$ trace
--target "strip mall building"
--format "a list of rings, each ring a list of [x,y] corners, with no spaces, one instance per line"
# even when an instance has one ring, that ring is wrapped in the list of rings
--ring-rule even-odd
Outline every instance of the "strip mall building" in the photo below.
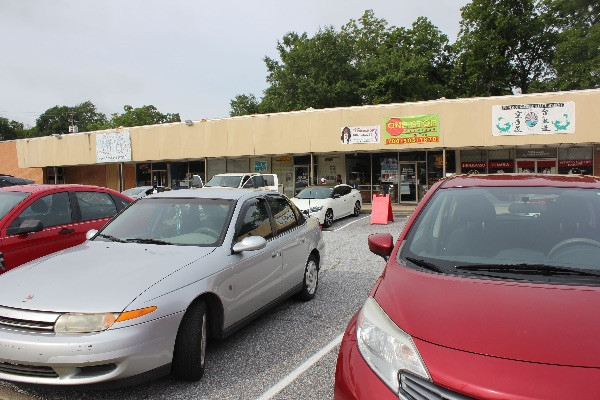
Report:
[[[218,173],[233,172],[261,172],[278,174],[281,191],[290,196],[311,182],[320,182],[322,178],[331,184],[339,174],[343,181],[359,188],[366,203],[377,193],[390,193],[394,203],[413,203],[419,201],[434,182],[447,175],[458,173],[489,173],[530,172],[568,174],[598,174],[600,170],[600,89],[526,95],[448,100],[314,110],[195,121],[110,130],[48,136],[0,143],[0,172],[33,178],[40,183],[78,183],[104,186],[119,190],[142,185],[168,186],[174,189],[186,187],[192,175],[197,174],[205,180]]]

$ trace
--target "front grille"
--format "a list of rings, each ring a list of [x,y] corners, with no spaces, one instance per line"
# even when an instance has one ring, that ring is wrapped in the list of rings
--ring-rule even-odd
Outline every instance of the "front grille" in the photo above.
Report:
[[[401,373],[400,376],[400,390],[399,397],[403,400],[468,400],[473,398],[462,395],[441,387],[429,381],[411,374]]]
[[[42,366],[38,366],[15,364],[4,362],[0,362],[0,373],[5,373],[14,375],[34,377],[58,378],[58,374],[50,367]]]
[[[58,313],[41,312],[4,307],[0,307],[0,328],[30,332],[49,333],[54,333],[54,324],[59,315]]]

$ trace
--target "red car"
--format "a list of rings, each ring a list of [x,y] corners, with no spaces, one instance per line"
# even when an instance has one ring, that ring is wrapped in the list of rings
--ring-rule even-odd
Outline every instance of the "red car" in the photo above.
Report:
[[[107,221],[134,200],[110,189],[100,187],[79,185],[25,185],[0,188],[0,273],[40,257],[84,242],[86,233],[91,229],[98,229],[105,225]]]
[[[390,234],[374,234],[368,238],[369,250],[389,261],[361,310],[353,317],[345,333],[338,356],[335,381],[335,399],[600,399],[600,247],[600,178],[588,176],[502,174],[498,175],[467,175],[448,178],[435,184],[419,205],[395,244]]]

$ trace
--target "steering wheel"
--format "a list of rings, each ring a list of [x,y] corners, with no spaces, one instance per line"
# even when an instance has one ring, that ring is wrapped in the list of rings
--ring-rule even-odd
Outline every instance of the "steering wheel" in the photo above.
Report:
[[[600,242],[592,239],[584,238],[570,238],[560,242],[554,246],[552,248],[548,253],[548,258],[553,258],[564,249],[571,246],[576,245],[585,245],[599,247],[600,249]]]
[[[215,230],[211,228],[205,227],[200,227],[193,232],[196,233],[200,233],[205,234],[211,236],[215,237],[213,238],[218,238],[220,235],[220,233]]]

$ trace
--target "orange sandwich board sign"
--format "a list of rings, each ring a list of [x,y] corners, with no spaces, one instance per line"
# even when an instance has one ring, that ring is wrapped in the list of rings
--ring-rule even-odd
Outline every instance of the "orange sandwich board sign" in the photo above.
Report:
[[[392,222],[394,221],[393,216],[391,204],[391,199],[389,194],[382,195],[374,194],[373,196],[372,203],[371,224],[386,224],[391,221]]]

